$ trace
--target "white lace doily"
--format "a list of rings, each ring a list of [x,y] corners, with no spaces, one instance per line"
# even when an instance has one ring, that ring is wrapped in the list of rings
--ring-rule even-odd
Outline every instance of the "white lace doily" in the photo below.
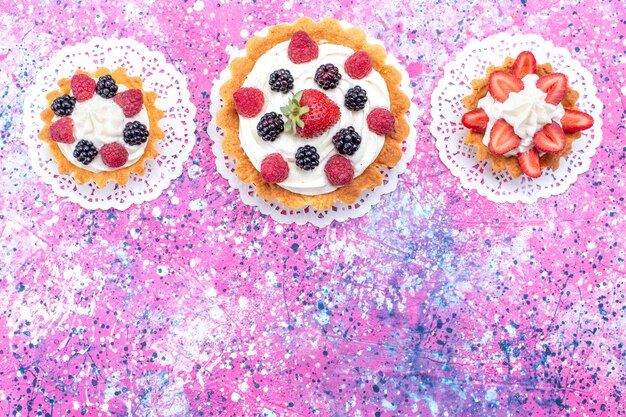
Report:
[[[211,90],[211,97],[210,113],[214,116],[207,129],[210,136],[213,140],[212,149],[216,157],[216,164],[218,172],[227,180],[231,186],[239,190],[241,198],[248,205],[256,207],[264,214],[271,216],[275,221],[285,224],[295,223],[301,225],[308,222],[318,227],[324,227],[335,221],[344,221],[351,218],[358,218],[368,213],[372,206],[378,203],[382,195],[392,192],[397,186],[399,177],[406,169],[408,164],[414,156],[416,144],[416,132],[414,126],[418,116],[417,108],[413,102],[406,116],[410,127],[409,135],[402,145],[403,156],[395,167],[391,168],[378,167],[383,177],[383,183],[373,190],[365,190],[354,204],[335,203],[330,209],[322,211],[309,206],[296,210],[289,209],[283,206],[277,201],[267,201],[256,193],[254,184],[245,183],[240,180],[235,173],[236,161],[229,156],[224,154],[222,147],[223,133],[215,121],[215,116],[223,104],[218,91],[224,83],[232,77],[228,66],[221,74],[219,80],[215,81]],[[410,85],[408,74],[395,58],[388,54],[386,63],[392,65],[399,70],[402,76],[401,90],[412,100],[413,91]],[[231,52],[231,61],[236,58],[245,56],[245,49]],[[253,36],[267,36],[267,27]],[[382,43],[368,37],[368,43],[382,45]],[[352,27],[349,23],[341,22],[344,28]]]
[[[28,145],[33,168],[45,183],[50,184],[56,194],[65,197],[87,209],[114,209],[125,210],[132,204],[138,204],[155,199],[168,187],[171,181],[181,175],[183,163],[187,160],[195,142],[195,122],[196,108],[191,102],[185,77],[167,62],[161,52],[149,50],[146,46],[131,39],[110,39],[94,38],[90,42],[67,47],[58,52],[37,75],[35,82],[28,90],[24,107],[24,140]],[[127,184],[122,187],[110,181],[104,188],[98,188],[95,183],[78,184],[71,175],[59,175],[56,160],[50,156],[48,144],[38,139],[37,135],[43,124],[39,116],[47,104],[46,93],[58,89],[57,82],[63,78],[69,78],[79,69],[92,72],[101,66],[113,70],[119,67],[125,68],[129,76],[141,77],[145,91],[154,91],[159,95],[155,105],[166,114],[159,124],[166,136],[155,145],[160,155],[155,159],[146,161],[145,174],[141,176],[131,174]]]
[[[432,120],[430,131],[436,139],[436,144],[441,160],[460,181],[463,187],[473,189],[490,200],[497,202],[520,202],[531,204],[538,200],[563,193],[580,175],[589,169],[591,159],[602,139],[602,104],[596,96],[597,91],[591,73],[572,57],[566,49],[558,47],[536,35],[514,34],[498,34],[478,42],[473,40],[458,56],[455,61],[446,65],[443,78],[439,81],[431,98],[431,112]],[[560,161],[558,171],[544,169],[540,178],[534,179],[524,175],[514,179],[508,171],[493,172],[490,160],[479,161],[476,156],[476,148],[463,143],[467,130],[459,121],[466,111],[460,99],[472,93],[471,80],[485,77],[486,68],[492,65],[501,65],[507,56],[515,57],[524,50],[532,51],[539,64],[550,62],[556,71],[568,75],[570,86],[581,94],[577,104],[580,109],[594,117],[594,127],[582,132],[582,137],[574,141],[572,152]]]

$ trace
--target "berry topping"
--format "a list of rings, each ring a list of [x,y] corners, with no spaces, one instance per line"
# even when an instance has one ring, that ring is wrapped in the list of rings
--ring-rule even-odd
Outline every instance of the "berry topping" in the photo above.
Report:
[[[73,156],[80,162],[85,165],[88,165],[98,155],[98,151],[93,143],[89,141],[85,140],[80,140],[76,145],[73,152]]]
[[[71,79],[71,87],[72,93],[78,102],[82,102],[92,98],[96,90],[96,81],[92,79],[92,78],[85,74],[75,74]]]
[[[115,143],[106,144],[101,147],[100,152],[101,157],[104,163],[108,166],[112,168],[118,168],[123,166],[127,162],[128,158],[128,152],[125,147],[118,143],[114,142]]]
[[[314,80],[321,88],[325,90],[332,89],[336,88],[342,76],[341,75],[338,68],[332,64],[328,63],[320,66],[317,70],[315,74]]]
[[[535,178],[540,177],[541,173],[541,169],[540,160],[538,152],[536,148],[531,148],[530,150],[524,153],[519,153],[517,156],[518,162],[524,174],[530,177]]]
[[[331,185],[336,186],[344,186],[352,180],[354,173],[353,167],[349,159],[340,155],[333,155],[327,162],[324,171]]]
[[[478,108],[463,115],[461,122],[466,127],[477,133],[484,133],[486,129],[489,119],[486,113],[483,109]]]
[[[295,156],[296,160],[296,165],[304,170],[311,170],[319,165],[319,156],[315,147],[309,145],[305,145],[305,146],[298,148]]]
[[[359,86],[354,86],[356,87],[351,88],[346,92],[345,99],[344,103],[347,108],[354,111],[362,110],[364,108],[367,101],[367,95],[366,91]]]
[[[288,47],[288,55],[291,61],[297,64],[309,62],[317,58],[319,53],[319,49],[317,44],[305,31],[298,31],[293,34]]]
[[[269,155],[264,158],[261,164],[261,175],[264,180],[269,183],[279,183],[287,179],[289,172],[289,167],[287,163],[282,156],[278,153],[274,153]]]
[[[55,115],[60,117],[65,116],[69,116],[73,111],[77,100],[73,97],[65,94],[57,98],[53,101],[51,105],[51,109]]]
[[[49,131],[50,139],[56,142],[70,144],[74,142],[75,138],[73,134],[73,123],[71,118],[67,117],[62,117],[56,121],[50,126]]]
[[[501,71],[495,71],[490,75],[488,83],[491,96],[496,100],[503,103],[508,97],[511,92],[520,92],[524,87],[522,80],[512,74]]]
[[[370,73],[372,69],[371,60],[368,53],[364,51],[357,51],[347,59],[344,65],[344,69],[349,76],[353,79],[361,79],[365,77]]]
[[[97,82],[96,89],[96,93],[100,96],[106,99],[114,97],[117,93],[118,87],[111,75],[106,75],[99,78]]]
[[[123,112],[126,117],[132,117],[138,114],[142,110],[144,101],[143,100],[143,93],[138,89],[131,89],[118,94],[114,97],[114,101],[122,108]]]
[[[299,136],[307,138],[315,137],[320,135],[337,123],[340,117],[340,109],[327,95],[318,90],[307,89],[297,93],[293,98],[288,106],[281,107],[281,110],[287,118],[287,131],[295,131]]]
[[[534,146],[540,151],[551,153],[556,153],[560,152],[565,148],[566,142],[566,137],[564,131],[558,123],[552,122],[553,123],[545,125],[539,132],[537,132],[533,138]]]
[[[361,137],[355,130],[352,126],[347,128],[341,129],[333,136],[332,140],[335,147],[340,154],[353,155],[358,149],[361,142]]]
[[[563,117],[561,118],[560,122],[564,132],[567,133],[573,133],[588,129],[592,126],[594,122],[592,116],[586,113],[579,111],[566,109]]]
[[[236,109],[239,115],[250,118],[258,115],[262,110],[264,103],[264,96],[262,91],[256,88],[248,87],[239,88],[233,95]]]
[[[533,54],[528,51],[524,51],[519,54],[511,69],[512,73],[518,78],[521,79],[525,76],[529,74],[534,74],[536,71],[536,60]]]
[[[376,108],[371,111],[367,117],[366,121],[368,126],[370,130],[377,134],[382,135],[386,135],[390,133],[394,130],[395,126],[395,118],[393,114],[389,111],[383,108]]]
[[[521,141],[521,139],[515,132],[513,127],[503,119],[498,119],[492,127],[488,148],[491,153],[495,155],[502,155],[518,147]]]
[[[545,100],[546,102],[554,105],[558,105],[564,97],[567,89],[567,78],[564,74],[556,73],[552,73],[544,76],[539,79],[536,84],[537,88],[547,93]]]
[[[289,70],[285,69],[280,69],[271,73],[269,78],[269,82],[271,90],[278,92],[287,93],[293,89],[293,85],[294,81],[293,77]]]
[[[133,121],[126,124],[123,130],[123,136],[124,142],[131,146],[143,144],[148,140],[149,134],[147,127],[141,123],[137,121]]]
[[[263,140],[273,142],[284,130],[284,122],[281,116],[274,112],[270,112],[263,115],[258,124],[257,125],[257,132]]]

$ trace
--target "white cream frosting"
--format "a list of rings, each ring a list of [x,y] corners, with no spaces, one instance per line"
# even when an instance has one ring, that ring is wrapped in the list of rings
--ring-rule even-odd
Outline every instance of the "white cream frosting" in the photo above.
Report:
[[[150,127],[148,115],[145,105],[137,115],[129,118],[125,116],[120,106],[111,99],[105,99],[95,93],[91,99],[81,102],[76,102],[74,109],[69,117],[73,120],[74,128],[73,132],[76,140],[73,144],[58,143],[60,150],[67,159],[75,165],[92,172],[112,171],[130,166],[139,160],[144,153],[147,142],[139,145],[127,145],[123,139],[123,130],[126,124],[133,121],[137,121],[145,125],[148,131]],[[84,165],[72,155],[77,142],[84,139],[92,142],[99,151],[103,145],[116,142],[125,147],[129,153],[127,162],[121,168],[111,168],[104,163],[99,153],[90,164]],[[118,84],[118,94],[127,90],[125,86]],[[53,122],[59,119],[56,115]]]
[[[287,52],[289,41],[276,45],[259,58],[243,84],[244,87],[256,87],[264,93],[265,103],[260,114],[252,118],[239,117],[239,134],[242,147],[256,169],[260,171],[261,162],[267,155],[277,152],[283,156],[289,165],[289,177],[279,185],[290,191],[307,195],[316,195],[330,192],[338,188],[330,184],[324,172],[326,161],[337,152],[332,142],[333,135],[341,129],[352,126],[362,138],[359,148],[355,154],[347,157],[351,160],[354,168],[354,177],[359,176],[377,157],[383,147],[385,136],[373,133],[367,126],[366,117],[372,109],[377,107],[390,108],[389,94],[384,80],[380,74],[373,69],[367,77],[359,80],[353,80],[344,72],[344,63],[355,51],[342,45],[323,43],[319,44],[319,55],[317,59],[309,63],[295,64],[289,60]],[[318,137],[306,139],[285,131],[273,142],[264,141],[257,133],[256,127],[260,119],[265,113],[273,111],[280,114],[280,108],[288,104],[294,93],[307,88],[321,90],[339,106],[341,113],[340,120],[326,132]],[[315,72],[319,66],[328,63],[335,65],[343,76],[336,89],[322,90],[314,81]],[[305,145],[315,146],[320,157],[320,163],[314,170],[306,171],[295,165],[295,155],[298,148]],[[286,94],[272,91],[269,85],[269,77],[272,72],[279,69],[288,69],[294,78],[294,86],[291,92]],[[359,111],[351,111],[344,106],[345,92],[357,85],[366,90],[368,99],[364,109]]]
[[[546,125],[554,121],[560,124],[560,120],[564,114],[564,109],[561,104],[555,105],[545,102],[547,94],[535,86],[539,77],[535,74],[528,74],[522,80],[525,88],[519,92],[510,93],[508,99],[502,103],[494,99],[489,93],[479,101],[477,107],[483,109],[489,118],[488,124],[483,139],[484,146],[488,146],[492,127],[498,119],[503,119],[513,127],[515,132],[522,140],[518,147],[505,154],[505,156],[511,156],[526,152],[533,147],[533,136]]]

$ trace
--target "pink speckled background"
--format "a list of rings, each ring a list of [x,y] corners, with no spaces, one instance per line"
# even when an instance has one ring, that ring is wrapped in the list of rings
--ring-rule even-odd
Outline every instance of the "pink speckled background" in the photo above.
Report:
[[[396,416],[407,415],[434,416],[625,416],[626,389],[625,187],[626,10],[622,1],[440,1],[387,3],[378,1],[299,2],[201,1],[24,1],[0,3],[0,394],[0,416]],[[216,171],[207,130],[211,82],[226,66],[230,49],[240,48],[255,30],[304,15],[316,18],[330,16],[352,22],[385,44],[409,69],[421,114],[417,127],[418,151],[400,185],[365,217],[324,228],[281,225],[245,204]],[[198,108],[197,144],[180,177],[157,200],[123,211],[89,211],[56,196],[34,174],[21,138],[24,95],[39,69],[63,46],[85,41],[94,36],[131,37],[162,53],[188,78],[192,99]],[[569,50],[592,72],[603,104],[603,141],[587,172],[565,194],[529,205],[495,204],[463,188],[441,163],[428,130],[429,97],[446,64],[471,40],[499,32],[537,34]]]

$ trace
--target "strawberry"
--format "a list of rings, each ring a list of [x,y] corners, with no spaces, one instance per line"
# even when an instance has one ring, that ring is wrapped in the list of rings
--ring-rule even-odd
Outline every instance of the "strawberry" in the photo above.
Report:
[[[138,114],[142,110],[143,104],[143,94],[141,90],[137,89],[129,89],[129,90],[116,94],[113,100],[122,108],[123,112],[126,117],[132,117]]]
[[[50,139],[56,142],[68,144],[74,143],[75,139],[73,132],[73,120],[69,117],[62,117],[56,121],[49,127],[49,131]]]
[[[306,89],[297,93],[291,101],[289,105],[281,108],[281,110],[288,119],[284,129],[294,131],[300,136],[306,138],[312,138],[320,135],[337,123],[340,117],[340,109],[327,95],[320,91],[310,89]]]
[[[290,42],[288,46],[288,55],[291,61],[297,64],[309,62],[317,58],[319,53],[319,48],[316,42],[304,31],[298,31],[293,34]]]
[[[349,76],[353,79],[361,79],[367,76],[371,72],[372,68],[371,60],[369,54],[364,51],[358,51],[353,54],[345,61],[344,65],[344,69]]]
[[[464,126],[468,128],[477,133],[484,133],[486,129],[489,119],[486,113],[483,109],[478,108],[476,109],[464,114],[461,121]]]
[[[553,123],[545,125],[539,132],[537,132],[533,138],[534,146],[540,151],[551,153],[556,153],[561,151],[565,148],[566,142],[566,137],[564,131],[558,123],[552,122]]]
[[[91,98],[94,94],[96,90],[96,81],[87,75],[85,74],[75,74],[71,79],[70,83],[73,96],[75,97],[78,102],[82,102],[87,100]]]
[[[395,126],[395,118],[393,114],[389,111],[383,108],[374,108],[369,114],[366,119],[369,129],[375,133],[381,135],[386,135],[390,133],[394,130]]]
[[[560,122],[564,132],[567,133],[573,133],[588,129],[592,126],[594,122],[592,116],[586,113],[579,111],[566,109],[563,117],[561,118]]]
[[[232,95],[235,102],[236,111],[237,111],[239,115],[250,118],[258,115],[261,111],[264,105],[264,96],[262,91],[256,88],[248,87],[244,87],[239,89]]]
[[[103,161],[106,165],[112,168],[118,168],[122,166],[127,162],[128,158],[128,152],[125,147],[118,143],[114,142],[115,143],[104,144],[100,150],[100,154]]]
[[[341,186],[345,185],[351,181],[354,175],[354,170],[349,159],[342,155],[336,154],[331,157],[327,162],[324,171],[331,185],[336,186]]]
[[[263,179],[269,183],[279,183],[287,179],[289,172],[289,166],[282,156],[278,153],[274,153],[265,157],[262,162],[260,171]]]
[[[512,74],[501,71],[495,71],[490,75],[488,83],[489,92],[494,99],[500,102],[504,102],[508,97],[511,92],[520,92],[524,87],[522,80]]]
[[[541,169],[539,155],[537,149],[533,147],[528,151],[524,153],[519,153],[517,156],[518,162],[524,174],[532,178],[537,178],[541,176]]]
[[[528,51],[524,51],[519,54],[516,60],[511,69],[513,74],[520,79],[529,74],[534,74],[536,71],[536,60],[533,54]]]
[[[491,153],[495,155],[502,155],[518,147],[521,141],[521,139],[515,132],[513,127],[503,119],[500,119],[496,121],[491,130],[488,148]]]
[[[567,87],[567,78],[564,74],[558,73],[552,73],[544,76],[539,79],[536,84],[537,88],[547,93],[546,102],[554,105],[558,105],[564,97]]]

